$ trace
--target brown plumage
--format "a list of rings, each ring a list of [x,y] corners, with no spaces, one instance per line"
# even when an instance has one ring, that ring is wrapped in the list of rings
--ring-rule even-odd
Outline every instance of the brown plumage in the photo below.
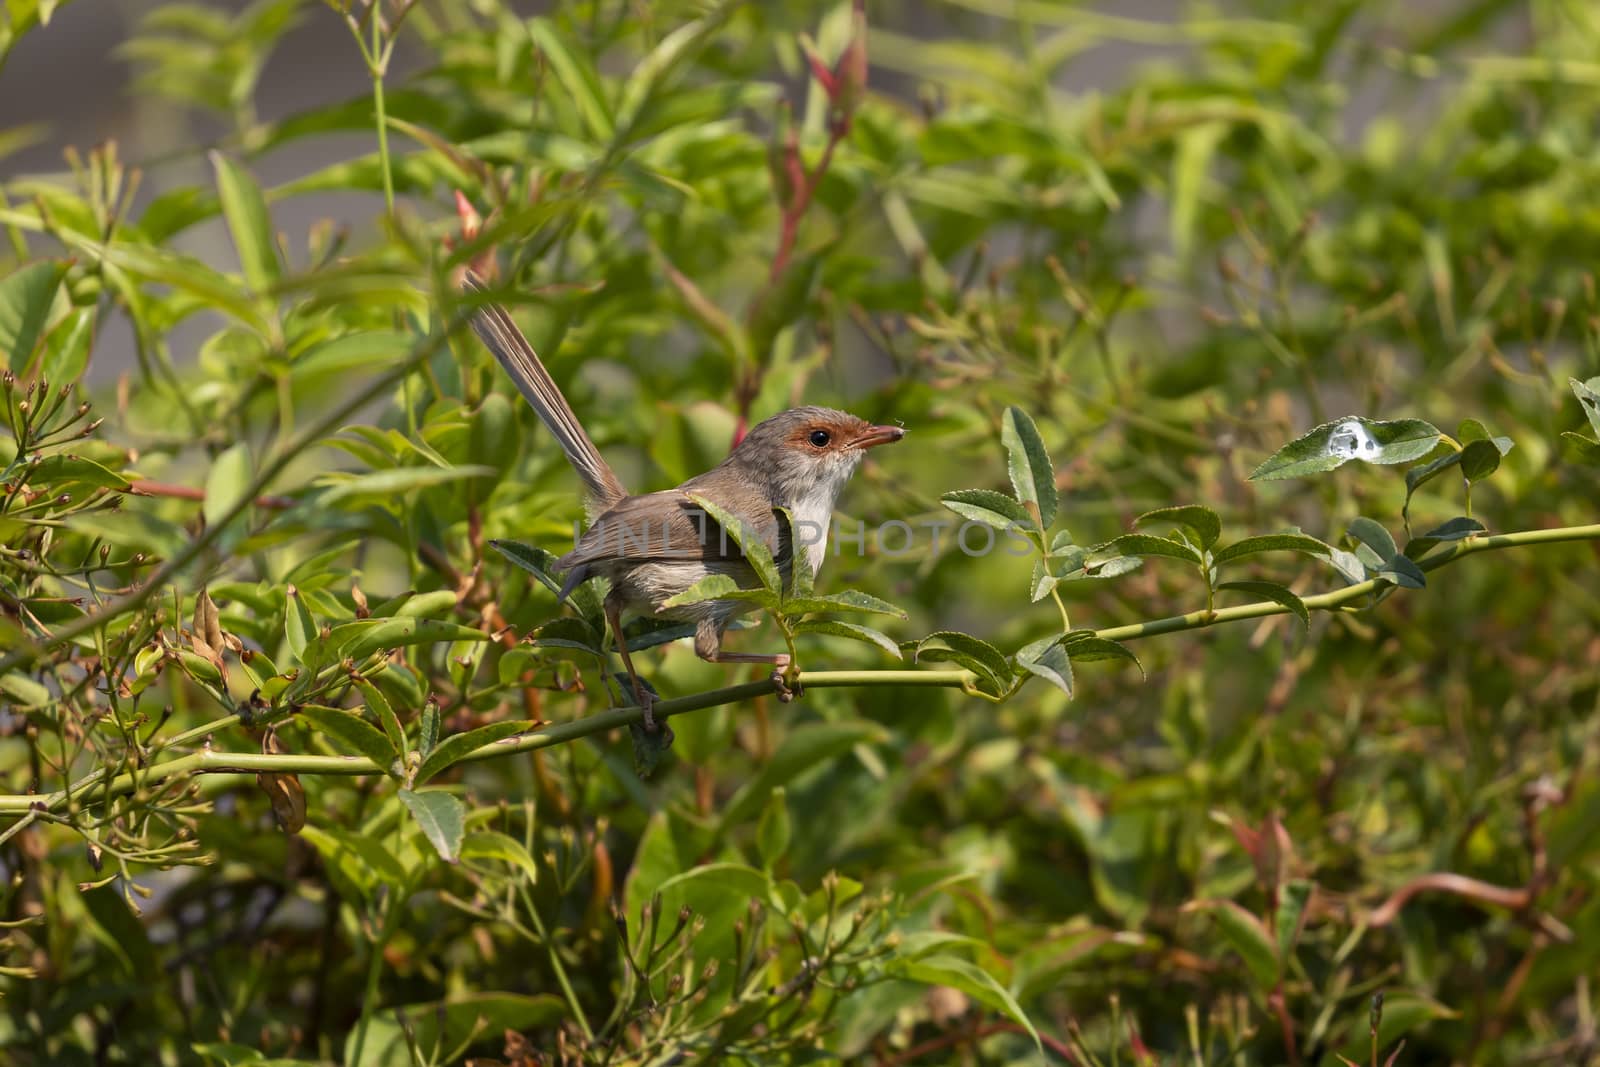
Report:
[[[588,577],[603,576],[611,581],[604,607],[648,727],[654,729],[649,692],[640,682],[622,635],[621,614],[625,609],[696,624],[695,652],[707,661],[771,663],[783,696],[787,654],[730,653],[720,646],[728,622],[750,606],[735,601],[706,601],[667,610],[661,605],[711,573],[729,574],[744,588],[759,584],[752,568],[718,526],[689,496],[701,496],[729,512],[769,546],[786,581],[798,554],[814,576],[825,553],[826,536],[837,497],[869,447],[900,440],[905,431],[898,427],[873,425],[843,411],[809,406],[786,410],[756,425],[720,465],[670,490],[631,497],[600,454],[522,333],[501,307],[483,303],[473,317],[473,327],[553,435],[586,486],[592,523],[570,551],[555,562],[566,574],[563,597]],[[775,507],[786,507],[795,519],[793,535],[782,529]],[[483,283],[469,272],[464,287],[482,295]]]

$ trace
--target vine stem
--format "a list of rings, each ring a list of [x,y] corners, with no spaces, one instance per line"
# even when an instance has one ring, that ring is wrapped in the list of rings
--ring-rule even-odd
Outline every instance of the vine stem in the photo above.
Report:
[[[208,748],[139,770],[112,775],[105,771],[91,773],[67,789],[48,794],[0,795],[0,814],[52,813],[89,789],[106,799],[191,774],[295,773],[352,776],[385,774],[386,770],[366,757],[216,751]],[[572,721],[534,726],[522,733],[478,747],[458,762],[475,762],[552,747],[642,721],[642,710],[635,705],[610,709]],[[806,688],[929,687],[974,690],[975,676],[964,670],[799,671],[799,682]],[[1600,541],[1600,523],[1481,536],[1457,542],[1419,562],[1422,571],[1434,571],[1470,555],[1510,548],[1578,541]],[[1096,637],[1122,641],[1289,613],[1289,609],[1275,602],[1265,601],[1223,609],[1202,610],[1155,620],[1096,630]],[[658,719],[774,694],[776,687],[770,678],[660,702],[653,709]],[[1369,580],[1339,590],[1302,598],[1308,610],[1338,611],[1378,591],[1385,583]],[[186,732],[183,737],[196,740],[240,721],[234,715]],[[63,641],[68,626],[56,635]]]

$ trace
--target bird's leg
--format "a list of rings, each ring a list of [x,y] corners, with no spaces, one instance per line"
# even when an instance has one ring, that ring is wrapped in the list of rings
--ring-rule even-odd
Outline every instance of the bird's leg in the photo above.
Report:
[[[797,678],[791,680],[786,673],[791,664],[791,657],[786,653],[767,654],[759,653],[745,653],[726,651],[721,648],[722,628],[713,620],[702,620],[697,626],[694,648],[697,655],[704,660],[715,663],[759,663],[770,664],[774,667],[771,679],[777,688],[777,696],[782,703],[792,702],[802,694],[803,690]]]
[[[653,715],[654,696],[643,684],[631,660],[624,636],[621,621],[621,603],[608,596],[604,602],[604,610],[624,666],[629,676],[635,698],[643,712],[643,727],[653,734],[658,728]]]

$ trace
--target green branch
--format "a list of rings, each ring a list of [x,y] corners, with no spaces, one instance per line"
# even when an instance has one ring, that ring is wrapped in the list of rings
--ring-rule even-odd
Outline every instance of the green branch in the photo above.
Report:
[[[356,776],[388,773],[366,757],[222,752],[208,749],[113,777],[106,771],[94,772],[77,781],[71,789],[43,795],[0,795],[0,813],[54,812],[92,789],[97,797],[108,799],[186,775],[280,773]],[[546,724],[468,752],[459,762],[475,762],[556,746],[642,721],[642,710],[634,705],[610,709],[569,722]],[[863,670],[800,672],[799,681],[806,688],[927,687],[973,690],[974,676],[966,670]],[[1482,536],[1455,543],[1418,563],[1422,570],[1431,572],[1470,555],[1507,548],[1578,541],[1600,541],[1600,524]],[[1288,613],[1284,605],[1266,601],[1229,608],[1197,612],[1095,631],[1098,637],[1121,641]],[[717,689],[658,703],[653,711],[658,719],[774,694],[776,686],[770,679]],[[1306,608],[1336,612],[1377,592],[1385,583],[1370,580],[1339,590],[1303,598]],[[180,740],[195,740],[237,723],[237,717],[230,716],[185,732]]]

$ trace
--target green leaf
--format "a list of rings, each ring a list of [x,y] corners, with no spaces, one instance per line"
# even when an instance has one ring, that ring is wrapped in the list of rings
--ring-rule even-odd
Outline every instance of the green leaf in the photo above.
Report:
[[[27,475],[28,485],[35,487],[47,487],[53,492],[66,491],[75,486],[102,487],[123,491],[129,490],[131,484],[124,476],[88,459],[76,455],[59,453],[45,458],[33,466]]]
[[[776,507],[772,510],[779,519],[783,532],[780,536],[788,537],[790,545],[801,546],[804,538],[803,552],[797,552],[795,565],[791,565],[789,587],[784,591],[786,597],[808,597],[813,595],[815,572],[809,564],[809,558],[812,551],[821,552],[825,551],[825,544],[818,543],[816,534],[798,529],[792,512],[787,507]]]
[[[452,864],[458,862],[463,840],[466,810],[462,801],[450,793],[440,790],[415,791],[401,788],[399,796],[428,840],[432,843],[441,858]]]
[[[1600,442],[1590,440],[1570,431],[1563,431],[1561,436],[1580,460],[1589,465],[1600,465]]]
[[[1030,643],[1019,649],[1015,655],[1016,664],[1026,672],[1042,679],[1059,689],[1070,698],[1074,693],[1074,679],[1069,657],[1062,647],[1060,637],[1050,636]]]
[[[205,482],[202,512],[208,526],[214,526],[241,500],[247,496],[253,474],[248,442],[239,441],[221,453],[213,461]]]
[[[1463,539],[1487,532],[1485,526],[1480,522],[1467,516],[1459,516],[1426,533],[1411,539],[1404,549],[1404,553],[1413,560],[1420,560],[1426,553],[1439,544]]]
[[[355,372],[393,366],[408,355],[416,339],[409,334],[396,331],[372,330],[346,334],[314,345],[301,354],[290,366],[291,381],[308,382],[324,377],[333,378]]]
[[[1411,558],[1398,553],[1388,558],[1374,576],[1383,579],[1399,587],[1417,589],[1425,588],[1426,584],[1425,574]]]
[[[1086,565],[1093,567],[1101,565],[1119,556],[1145,557],[1154,556],[1175,558],[1197,565],[1201,564],[1202,558],[1199,552],[1190,545],[1162,537],[1146,534],[1125,534],[1094,548],[1086,559]]]
[[[1221,523],[1219,516],[1209,508],[1196,505],[1184,505],[1160,508],[1135,517],[1134,526],[1171,525],[1186,527],[1196,535],[1202,549],[1210,549],[1220,537]]]
[[[530,635],[529,640],[535,646],[545,648],[560,648],[583,652],[592,657],[603,657],[600,636],[582,619],[564,615],[542,625]],[[637,646],[630,640],[629,647],[633,651]]]
[[[992,694],[999,695],[1007,689],[1013,677],[1012,667],[1006,656],[993,646],[978,638],[956,631],[940,631],[931,634],[912,645],[914,649],[913,662],[953,662],[974,673]]]
[[[489,860],[503,862],[520,870],[527,876],[527,883],[532,886],[537,880],[537,868],[534,860],[522,843],[503,833],[495,831],[480,831],[465,835],[461,842],[460,857],[461,861],[482,861]]]
[[[488,635],[481,631],[452,622],[404,617],[380,620],[360,620],[334,627],[330,639],[331,647],[337,655],[359,661],[372,653],[408,646],[466,640],[488,640]]]
[[[1578,400],[1595,435],[1600,438],[1600,375],[1583,382],[1573,379],[1569,379],[1570,388]]]
[[[290,585],[286,591],[285,634],[288,646],[296,661],[304,666],[310,666],[306,657],[307,649],[320,632],[307,607],[294,586]]]
[[[767,801],[774,787],[786,784],[817,765],[844,753],[861,744],[882,742],[886,736],[880,727],[867,721],[848,722],[816,722],[795,727],[777,750],[756,775],[746,781],[730,799],[723,809],[720,824],[725,828],[740,825],[756,813]]]
[[[772,789],[757,826],[757,850],[766,868],[770,870],[785,856],[789,846],[792,829],[786,798],[786,791],[783,786],[777,786]]]
[[[19,268],[0,281],[0,353],[8,357],[10,369],[19,374],[25,370],[39,338],[43,331],[65,270],[65,265],[52,261],[38,261]]]
[[[1002,440],[1008,451],[1008,470],[1018,501],[1036,506],[1040,529],[1049,529],[1056,515],[1058,499],[1052,463],[1038,430],[1030,416],[1019,407],[1010,406],[1005,413],[1002,424]]]
[[[407,748],[404,730],[389,701],[373,682],[365,678],[359,678],[354,682],[367,707],[379,721],[393,751],[398,755],[403,756]]]
[[[201,305],[230,315],[264,337],[271,332],[259,306],[238,284],[198,259],[155,246],[118,242],[103,244],[62,229],[59,234],[61,240],[81,254],[103,262],[106,266],[147,281],[171,286],[193,297]],[[130,303],[139,300],[138,292],[125,284],[116,288],[129,291]]]
[[[1316,538],[1297,532],[1281,533],[1248,537],[1220,549],[1213,555],[1213,563],[1219,566],[1225,563],[1252,555],[1278,551],[1292,551],[1320,558],[1328,558],[1333,548]]]
[[[657,723],[657,728],[653,730],[646,729],[642,721],[631,721],[628,726],[634,773],[641,781],[650,778],[669,752],[675,740],[675,732],[664,723]],[[659,695],[647,680],[639,679],[640,683],[653,697]],[[619,684],[625,684],[625,679],[618,675]]]
[[[1229,590],[1272,601],[1286,608],[1300,620],[1305,628],[1309,628],[1309,612],[1301,598],[1288,588],[1278,583],[1266,581],[1233,581],[1220,584],[1216,587],[1218,591]]]
[[[87,367],[95,333],[98,310],[94,307],[73,308],[61,321],[51,328],[45,339],[45,351],[40,363],[40,371],[49,381],[63,383],[77,380]]]
[[[388,498],[410,491],[466,481],[471,478],[496,474],[495,468],[483,465],[465,465],[446,468],[431,466],[398,467],[351,476],[346,475],[326,476],[323,485],[332,485],[331,489],[317,499],[318,506],[327,507],[344,500],[359,497],[379,497]]]
[[[886,615],[904,619],[908,616],[903,610],[891,603],[857,590],[845,590],[838,593],[790,598],[783,603],[786,614],[793,615],[812,613],[845,612]]]
[[[1304,922],[1306,909],[1313,891],[1312,882],[1294,878],[1280,888],[1276,912],[1274,916],[1277,954],[1286,970]]]
[[[271,221],[262,192],[252,176],[240,166],[219,152],[211,150],[209,157],[213,167],[222,210],[247,283],[258,294],[268,292],[279,279],[281,271]]]
[[[1377,464],[1396,464],[1420,459],[1434,448],[1441,436],[1437,428],[1422,420],[1410,419],[1386,421],[1370,420],[1360,416],[1348,417],[1321,425],[1277,451],[1252,472],[1249,480],[1272,480],[1299,477],[1333,470],[1354,459]]]
[[[387,614],[396,617],[428,618],[451,611],[458,605],[458,595],[454,590],[440,589],[409,596]]]
[[[397,751],[385,734],[351,711],[316,705],[301,706],[298,714],[314,728],[328,737],[335,743],[334,747],[350,754],[365,756],[386,774],[393,774],[393,763],[401,751]]]
[[[755,590],[741,589],[736,580],[728,574],[709,574],[687,589],[667,599],[661,606],[665,609],[674,608],[712,600],[732,600],[752,602],[769,609],[777,608],[780,597],[767,589]]]
[[[1496,443],[1489,440],[1475,440],[1466,444],[1461,454],[1460,464],[1463,476],[1470,481],[1480,481],[1492,475],[1499,466],[1502,454]]]
[[[19,672],[13,671],[0,676],[0,691],[10,697],[9,703],[18,710],[34,707],[43,707],[54,699],[46,687],[37,681]]]
[[[1406,496],[1402,510],[1408,510],[1411,499],[1416,490],[1445,471],[1460,464],[1463,453],[1457,450],[1453,450],[1429,462],[1409,469],[1405,472]]]
[[[704,16],[685,23],[663,36],[651,51],[636,63],[623,85],[614,123],[620,136],[627,137],[633,133],[642,115],[670,82],[673,74],[700,50],[722,26],[736,5],[725,2]]]
[[[755,571],[765,590],[780,597],[784,591],[782,580],[769,548],[754,531],[737,516],[702,495],[687,494],[690,499],[710,516],[740,551],[744,558]],[[713,535],[708,529],[703,535],[708,539]]]
[[[876,629],[853,623],[829,619],[807,619],[794,624],[792,628],[795,634],[810,633],[847,638],[875,645],[897,659],[902,658],[899,648],[895,641]]]
[[[468,731],[452,735],[433,747],[423,748],[424,758],[416,774],[415,784],[420,785],[457,763],[464,757],[483,747],[521,734],[535,728],[535,724],[528,721],[499,721]]]
[[[1130,662],[1144,674],[1142,664],[1134,653],[1120,642],[1095,636],[1092,630],[1078,630],[1065,635],[1060,639],[1062,647],[1071,660],[1089,662],[1111,660],[1120,660]]]
[[[1272,936],[1259,918],[1231,900],[1194,901],[1183,909],[1202,911],[1213,916],[1226,939],[1244,961],[1255,980],[1258,990],[1265,992],[1275,987],[1279,976],[1279,967]]]
[[[969,961],[950,955],[931,955],[912,960],[893,960],[886,969],[891,974],[906,980],[928,985],[946,987],[960,991],[992,1009],[1003,1013],[1023,1028],[1034,1040],[1041,1053],[1042,1049],[1036,1030],[1012,995],[989,973]]]
[[[336,889],[350,903],[358,905],[373,898],[380,886],[395,890],[407,883],[406,871],[379,838],[337,828],[308,825],[301,830],[301,836],[315,847],[327,866]]]
[[[1006,495],[992,490],[968,489],[948,492],[941,496],[941,501],[947,508],[966,519],[982,523],[1003,530],[1015,527],[1025,530],[1034,528],[1033,518],[1021,503]]]
[[[146,981],[161,968],[146,926],[131,909],[121,890],[118,882],[82,891],[79,895],[89,919],[90,934],[110,951],[109,955],[116,960],[126,972],[127,977],[138,982]]]
[[[543,549],[508,540],[492,540],[488,543],[514,564],[531,574],[543,584],[551,593],[559,595],[562,585],[551,576],[556,556]]]
[[[1367,517],[1358,517],[1352,521],[1348,529],[1349,536],[1360,545],[1367,547],[1377,558],[1368,563],[1383,563],[1395,556],[1398,550],[1392,535],[1382,525]]]
[[[570,51],[567,42],[574,39],[559,32],[548,18],[536,16],[525,23],[527,34],[555,75],[567,97],[576,108],[591,138],[601,144],[609,142],[615,134],[612,117],[606,105],[598,76],[588,62]]]

